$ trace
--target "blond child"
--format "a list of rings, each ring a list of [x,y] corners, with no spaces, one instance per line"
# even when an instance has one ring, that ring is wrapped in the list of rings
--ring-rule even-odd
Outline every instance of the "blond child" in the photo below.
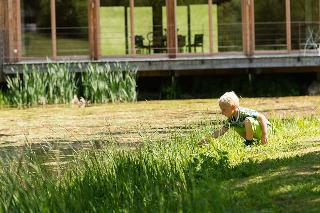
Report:
[[[272,126],[270,122],[266,118],[263,114],[251,109],[245,108],[239,106],[239,98],[233,91],[224,93],[219,99],[219,106],[223,115],[227,117],[227,119],[224,124],[221,128],[212,132],[210,136],[216,138],[222,135],[226,132],[232,127],[241,137],[245,139],[245,145],[251,145],[255,141],[261,141],[262,144],[267,144],[268,140],[268,132],[272,132]],[[199,142],[203,144],[207,143],[207,139],[205,139]]]

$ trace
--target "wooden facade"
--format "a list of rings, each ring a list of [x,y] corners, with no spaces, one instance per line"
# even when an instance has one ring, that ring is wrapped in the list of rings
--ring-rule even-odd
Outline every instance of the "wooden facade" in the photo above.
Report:
[[[216,57],[227,57],[231,60],[240,57],[246,60],[264,52],[256,49],[255,26],[255,0],[241,0],[242,28],[242,50],[232,54],[220,53],[213,49],[214,43],[214,32],[213,28],[212,7],[214,0],[207,0],[208,7],[209,39],[209,49],[207,53],[201,54],[189,53],[191,54],[178,54],[177,23],[176,11],[177,5],[177,0],[165,0],[167,29],[167,46],[166,54],[162,55],[150,55],[138,56],[136,53],[134,36],[130,37],[129,41],[131,45],[128,55],[121,57],[123,61],[130,61],[143,58],[144,61],[153,61],[157,58],[170,62],[170,59],[184,61],[195,58],[200,61],[205,60],[198,57],[214,59]],[[0,17],[4,17],[0,21],[0,30],[3,29],[5,41],[2,45],[7,44],[7,47],[3,47],[4,51],[4,63],[13,65],[18,62],[23,63],[28,61],[28,58],[22,57],[21,24],[21,0],[0,0]],[[88,62],[93,61],[109,61],[114,59],[102,56],[100,47],[101,43],[100,14],[100,0],[88,0],[88,41],[89,47]],[[286,49],[279,51],[267,51],[267,58],[278,57],[279,54],[284,53],[286,58],[292,53],[295,58],[298,55],[292,51],[291,20],[290,6],[291,0],[285,0],[285,27]],[[60,59],[64,60],[68,59],[68,56],[63,56],[57,57],[57,47],[56,0],[50,0],[51,22],[51,45],[52,51],[50,59],[59,61]],[[129,0],[129,14],[131,22],[129,31],[130,35],[134,35],[135,20],[134,12],[135,14],[134,0]],[[36,59],[38,63],[44,62],[44,60],[33,56],[32,60]],[[319,66],[317,62],[311,66]],[[254,64],[248,67],[255,67]],[[163,69],[170,67],[163,66]]]
[[[5,6],[3,1],[0,1],[0,79],[2,79],[2,75],[1,70],[3,69],[4,57],[4,53],[5,49],[4,45],[5,37],[4,39],[5,33],[4,31],[5,27],[5,9],[4,11]]]
[[[6,28],[5,30],[7,34],[6,38],[8,38],[8,48],[6,53],[7,57],[5,57],[5,60],[9,60],[9,62],[16,62],[20,61],[21,57],[21,21],[20,4],[20,0],[10,0],[12,1],[7,1],[7,11],[6,15],[7,15],[5,24]]]

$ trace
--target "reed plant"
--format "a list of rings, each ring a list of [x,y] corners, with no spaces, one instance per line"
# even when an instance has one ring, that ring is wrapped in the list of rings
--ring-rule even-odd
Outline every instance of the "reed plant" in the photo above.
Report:
[[[47,75],[34,67],[28,68],[30,67],[25,66],[22,72],[22,74],[16,73],[14,78],[7,77],[8,93],[9,91],[8,98],[10,103],[16,106],[22,106],[27,105],[29,106],[38,104],[39,97],[45,97],[45,91],[46,83],[45,79]]]
[[[137,68],[132,67],[127,64],[121,65],[120,63],[116,63],[113,65],[108,64],[102,65],[94,64],[90,63],[83,74],[81,80],[83,88],[83,96],[94,103],[99,103],[116,102],[118,101],[123,102],[134,101],[137,99],[136,84]]]
[[[49,63],[47,66],[47,71],[45,71],[39,67],[32,66],[32,67],[25,66],[21,74],[16,72],[15,77],[7,77],[8,93],[8,97],[10,104],[21,107],[26,106],[32,106],[40,104],[47,104],[69,103],[72,99],[77,90],[74,72],[69,71],[70,64],[66,63],[62,64],[57,64]]]
[[[63,103],[70,103],[70,102],[75,94],[77,94],[77,89],[78,91],[77,85],[76,76],[75,72],[71,71],[71,67],[72,65],[68,63],[59,64],[49,63],[48,65],[48,69],[46,81],[47,81],[46,96],[49,104],[50,103],[56,103],[54,104]]]
[[[8,106],[9,104],[8,98],[7,97],[4,91],[0,89],[0,106]]]
[[[112,66],[108,64],[102,65],[93,64],[89,63],[87,67],[83,68],[80,64],[62,63],[48,63],[47,67],[43,68],[32,66],[24,66],[22,73],[16,73],[13,77],[9,76],[6,78],[8,89],[7,99],[10,105],[21,107],[38,105],[39,104],[69,104],[75,95],[82,96],[93,103],[121,102],[136,101],[137,97],[136,84],[137,69],[130,66],[128,64],[122,65],[119,62]],[[78,66],[82,71],[80,80],[76,77],[76,73],[71,69]]]

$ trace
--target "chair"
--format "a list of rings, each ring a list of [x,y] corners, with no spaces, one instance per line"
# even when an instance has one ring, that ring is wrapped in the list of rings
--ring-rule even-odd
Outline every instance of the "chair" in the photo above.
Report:
[[[149,52],[150,54],[152,48],[153,50],[153,52],[156,53],[160,53],[167,52],[167,39],[166,35],[159,35],[156,37],[154,37],[153,32],[149,32],[147,35],[147,38],[149,42]]]
[[[141,35],[135,35],[135,47],[137,51],[137,53],[141,54],[144,50],[145,49],[149,49],[149,46],[145,45],[144,44],[144,37]]]
[[[184,52],[184,48],[186,45],[186,36],[184,35],[179,35],[177,36],[178,42],[178,46],[179,52]]]
[[[197,52],[197,47],[201,47],[202,48],[202,52],[204,52],[203,45],[203,39],[204,35],[202,34],[195,34],[194,39],[194,43],[187,46],[191,48],[192,47],[194,48],[194,52]]]
[[[161,47],[160,51],[162,52],[165,52],[166,54],[167,50],[167,39],[166,35],[162,35],[164,36],[161,36],[161,46],[160,49]]]

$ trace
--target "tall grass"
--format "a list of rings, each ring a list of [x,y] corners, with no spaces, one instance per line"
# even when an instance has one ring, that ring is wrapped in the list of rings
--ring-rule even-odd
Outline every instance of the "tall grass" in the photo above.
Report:
[[[47,100],[48,98],[48,103],[56,103],[54,104],[63,103],[70,103],[70,102],[75,94],[77,94],[78,89],[76,85],[77,85],[76,76],[75,72],[72,72],[70,68],[71,68],[71,64],[66,63],[62,64],[56,64],[50,63],[52,64],[48,64],[48,70],[46,78],[47,79],[43,79],[47,82],[46,94]]]
[[[128,64],[122,65],[119,62],[114,65],[106,64],[104,66],[95,64],[89,64],[87,67],[86,72],[83,73],[81,80],[83,87],[83,96],[95,103],[101,103],[121,101],[134,101],[137,99],[136,86],[136,81],[137,69],[129,66]]]
[[[47,66],[47,71],[43,70],[43,68],[33,66],[31,67],[25,66],[21,74],[17,73],[14,77],[7,77],[8,95],[9,103],[15,106],[33,106],[39,104],[43,104],[50,103],[48,104],[68,103],[72,100],[73,96],[77,91],[75,76],[75,72],[70,72],[70,64],[66,63],[62,64],[57,64],[49,63]]]
[[[136,86],[136,79],[137,69],[131,67],[127,64],[125,65],[117,64],[111,67],[109,64],[103,65],[99,65],[89,64],[84,70],[80,65],[67,63],[56,64],[51,62],[47,66],[42,68],[33,66],[31,67],[25,66],[21,74],[16,73],[14,77],[10,76],[6,78],[8,89],[7,99],[9,103],[14,106],[24,107],[25,106],[32,106],[40,104],[69,104],[75,95],[79,97],[84,96],[85,99],[95,103],[101,103],[121,101],[134,101],[137,99]],[[78,66],[82,70],[81,79],[77,78],[76,73],[72,70],[72,66]]]
[[[0,163],[0,211],[5,212],[19,211],[24,212],[140,212],[214,212],[237,211],[231,204],[237,204],[238,200],[231,200],[223,187],[223,182],[229,179],[248,176],[264,168],[253,163],[275,158],[288,157],[288,150],[295,151],[298,146],[295,140],[297,136],[308,136],[312,128],[312,134],[320,134],[319,128],[320,120],[316,118],[305,119],[297,118],[286,121],[282,120],[274,122],[279,134],[271,138],[268,146],[257,146],[247,147],[240,143],[236,135],[230,133],[218,140],[212,142],[210,146],[200,147],[195,144],[207,128],[194,131],[187,135],[183,135],[178,132],[164,140],[147,139],[143,145],[135,150],[120,150],[115,147],[108,147],[102,150],[88,150],[79,155],[75,156],[74,161],[69,164],[68,168],[58,175],[55,171],[45,166],[30,152],[23,158],[19,158],[8,163],[2,159]],[[258,211],[255,206],[247,207],[252,212]],[[287,137],[289,128],[293,128],[291,137]],[[276,161],[268,166],[275,165]]]

